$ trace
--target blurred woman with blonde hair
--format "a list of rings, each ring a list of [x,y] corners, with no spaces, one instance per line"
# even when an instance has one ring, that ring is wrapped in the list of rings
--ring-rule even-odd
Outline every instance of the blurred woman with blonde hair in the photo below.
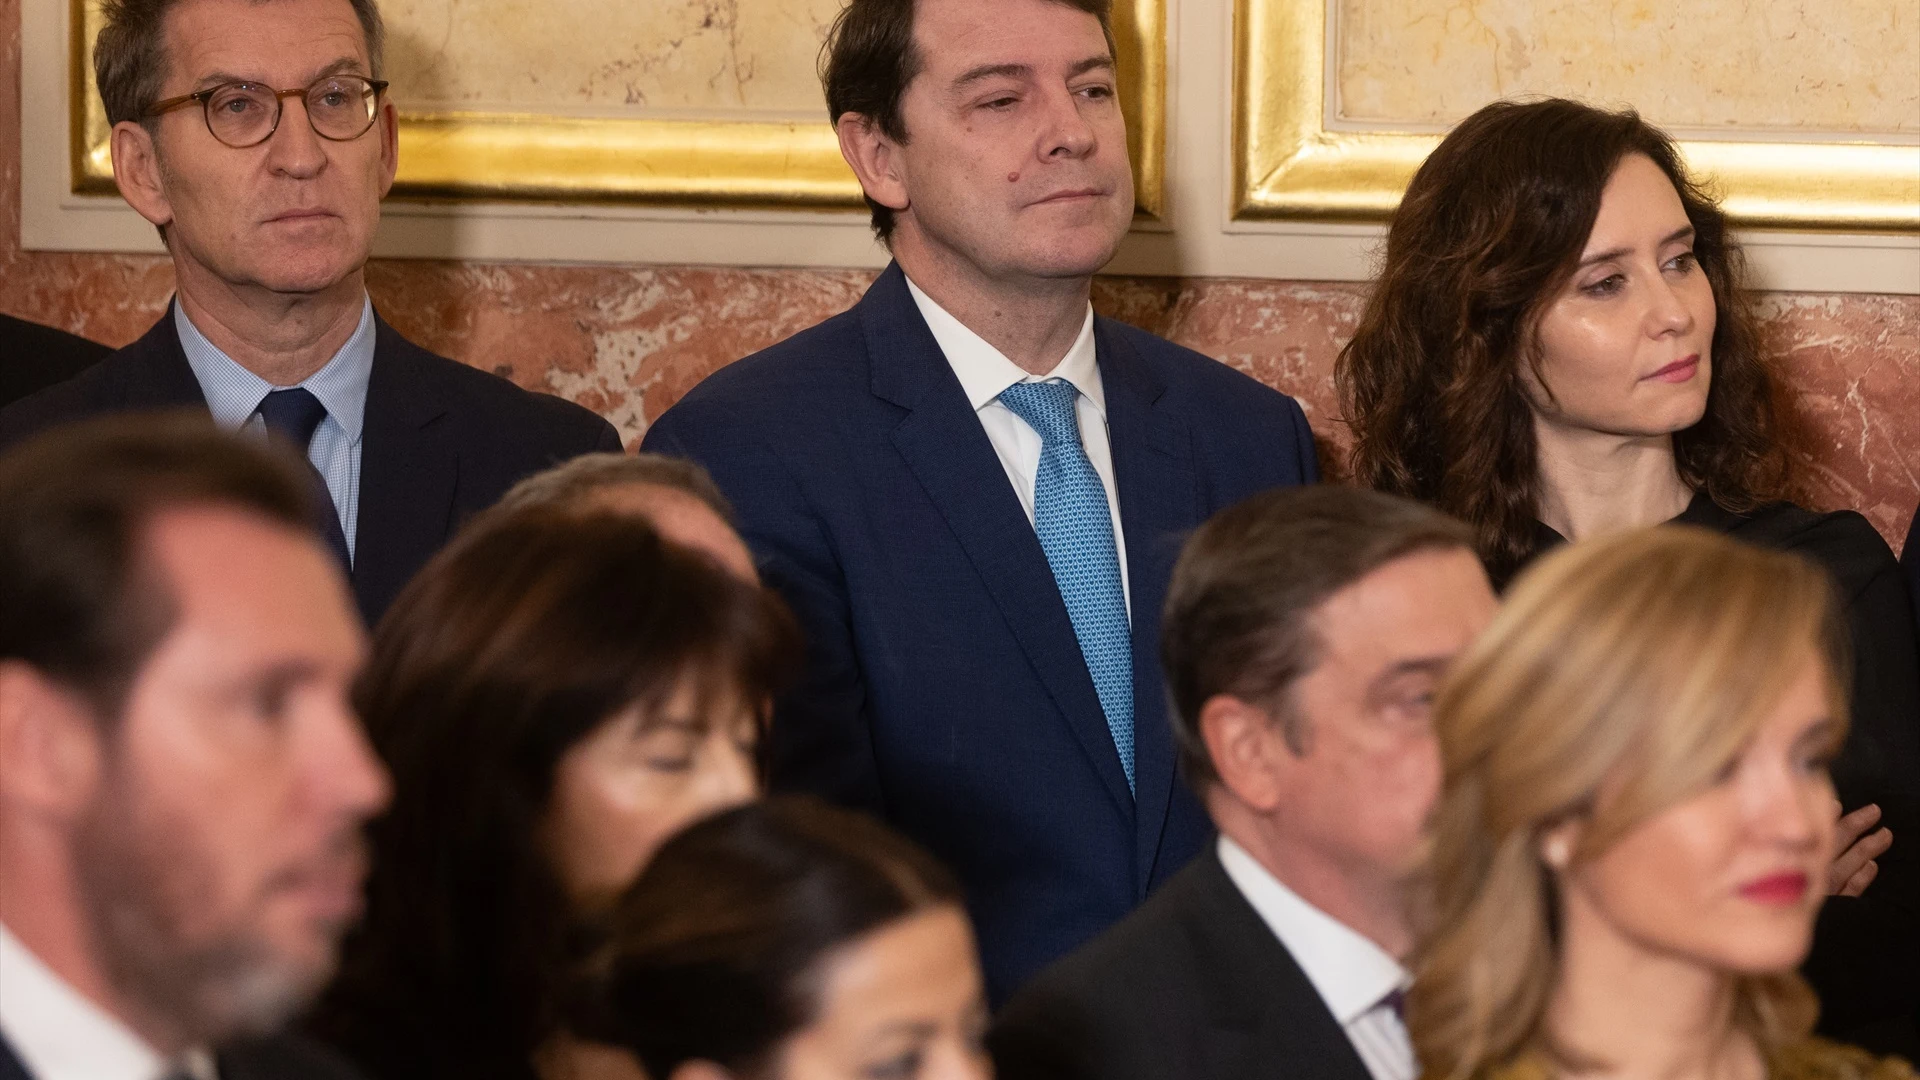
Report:
[[[1828,762],[1846,733],[1844,617],[1829,581],[1814,564],[1691,527],[1661,527],[1578,543],[1548,556],[1520,578],[1495,624],[1458,662],[1435,708],[1446,779],[1433,824],[1433,927],[1419,951],[1407,1017],[1417,1053],[1431,1080],[1597,1076],[1762,1080],[1914,1077],[1906,1064],[1807,1037],[1819,1006],[1795,970],[1807,951],[1835,841]]]

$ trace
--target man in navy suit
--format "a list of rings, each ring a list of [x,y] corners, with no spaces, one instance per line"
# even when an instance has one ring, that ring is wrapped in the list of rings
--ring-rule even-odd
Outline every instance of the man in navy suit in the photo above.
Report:
[[[173,262],[177,291],[169,310],[144,337],[76,377],[0,410],[0,448],[55,424],[104,412],[188,408],[209,413],[225,427],[279,437],[309,458],[316,495],[329,504],[328,544],[349,574],[361,612],[371,623],[465,517],[487,507],[520,478],[581,453],[622,449],[615,429],[587,410],[438,356],[411,344],[375,314],[363,277],[384,196],[397,169],[397,120],[381,79],[381,22],[374,0],[133,0],[110,6],[94,51],[97,80],[112,129],[114,176],[124,199],[160,230]]]
[[[839,139],[895,260],[853,309],[710,377],[655,423],[644,445],[704,463],[733,504],[767,579],[798,613],[811,642],[804,685],[778,705],[766,748],[774,788],[809,791],[880,814],[954,866],[968,890],[992,999],[1002,1001],[1030,974],[1125,915],[1204,846],[1212,828],[1196,800],[1178,781],[1157,656],[1158,616],[1180,541],[1215,510],[1262,489],[1316,480],[1312,437],[1298,404],[1213,360],[1090,312],[1089,285],[1127,231],[1135,208],[1105,0],[853,0],[833,28],[824,83]]]

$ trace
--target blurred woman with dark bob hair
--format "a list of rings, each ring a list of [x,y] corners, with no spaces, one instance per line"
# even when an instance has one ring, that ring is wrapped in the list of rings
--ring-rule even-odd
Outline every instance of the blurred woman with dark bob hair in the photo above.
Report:
[[[915,845],[871,819],[809,799],[783,798],[744,806],[698,823],[666,843],[616,908],[604,944],[588,962],[574,1029],[584,1037],[629,1051],[637,1063],[596,1073],[592,1080],[645,1076],[651,1080],[989,1080],[992,1067],[982,1044],[988,1018],[975,944],[958,885],[945,869]]]
[[[638,518],[537,506],[478,518],[407,587],[379,625],[355,701],[394,780],[393,808],[370,829],[373,855],[366,919],[344,945],[340,976],[311,1021],[312,1031],[343,1049],[375,1080],[515,1078],[565,1073],[562,992],[579,954],[582,922],[605,911],[663,840],[688,822],[757,796],[754,750],[769,701],[798,659],[798,633],[779,602],[702,554],[667,543]]]
[[[1433,823],[1431,929],[1417,949],[1407,1017],[1417,1056],[1430,1080],[1529,1080],[1600,1076],[1764,1080],[1913,1080],[1910,1066],[1808,1037],[1818,1004],[1794,970],[1806,953],[1834,847],[1828,762],[1846,733],[1845,630],[1827,578],[1814,564],[1693,527],[1636,530],[1571,545],[1523,573],[1493,624],[1456,662],[1436,700],[1434,719],[1445,775]]]
[[[1459,124],[1420,167],[1391,221],[1381,275],[1354,337],[1338,357],[1336,379],[1352,434],[1356,482],[1423,500],[1471,524],[1495,585],[1503,585],[1539,554],[1565,541],[1666,522],[1698,525],[1759,546],[1797,552],[1825,566],[1841,588],[1855,659],[1847,674],[1855,724],[1833,772],[1846,815],[1836,827],[1841,849],[1827,884],[1839,897],[1824,918],[1808,971],[1826,1000],[1829,1030],[1854,1032],[1913,1012],[1920,950],[1920,653],[1911,603],[1886,541],[1856,512],[1818,514],[1785,502],[1791,479],[1775,406],[1776,387],[1739,247],[1719,206],[1687,174],[1672,139],[1633,113],[1548,99],[1488,105]]]

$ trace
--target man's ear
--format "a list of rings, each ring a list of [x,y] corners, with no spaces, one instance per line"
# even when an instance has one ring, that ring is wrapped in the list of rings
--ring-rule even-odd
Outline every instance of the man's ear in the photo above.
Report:
[[[906,210],[910,203],[901,169],[902,164],[898,144],[883,132],[870,118],[858,113],[844,113],[836,122],[835,127],[843,157],[854,171],[866,195],[874,201],[897,212]]]
[[[125,201],[151,223],[163,229],[173,221],[173,214],[162,181],[157,148],[153,134],[140,124],[128,120],[114,124],[111,134],[111,157],[116,183]]]
[[[103,761],[102,735],[92,711],[79,695],[60,686],[29,665],[15,660],[0,661],[0,770],[0,804],[11,813],[24,813],[68,822],[90,805],[98,788]]]
[[[378,136],[381,141],[382,169],[381,196],[385,197],[390,191],[396,177],[398,160],[397,130],[398,124],[396,107],[383,95],[376,125],[379,129]]]
[[[1297,757],[1286,745],[1281,723],[1267,710],[1231,695],[1219,694],[1207,700],[1199,711],[1198,726],[1212,763],[1225,789],[1257,811],[1271,811],[1279,805],[1285,790],[1286,776]]]

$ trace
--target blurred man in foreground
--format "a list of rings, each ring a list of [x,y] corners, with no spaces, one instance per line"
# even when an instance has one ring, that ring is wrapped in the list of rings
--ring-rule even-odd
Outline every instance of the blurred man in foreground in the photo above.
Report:
[[[386,804],[388,784],[348,704],[365,645],[343,578],[313,527],[312,499],[295,463],[217,432],[207,421],[181,417],[93,421],[40,438],[0,458],[0,812],[0,1077],[44,1080],[351,1076],[321,1050],[272,1033],[331,976],[338,939],[359,911],[364,864],[359,828]]]

